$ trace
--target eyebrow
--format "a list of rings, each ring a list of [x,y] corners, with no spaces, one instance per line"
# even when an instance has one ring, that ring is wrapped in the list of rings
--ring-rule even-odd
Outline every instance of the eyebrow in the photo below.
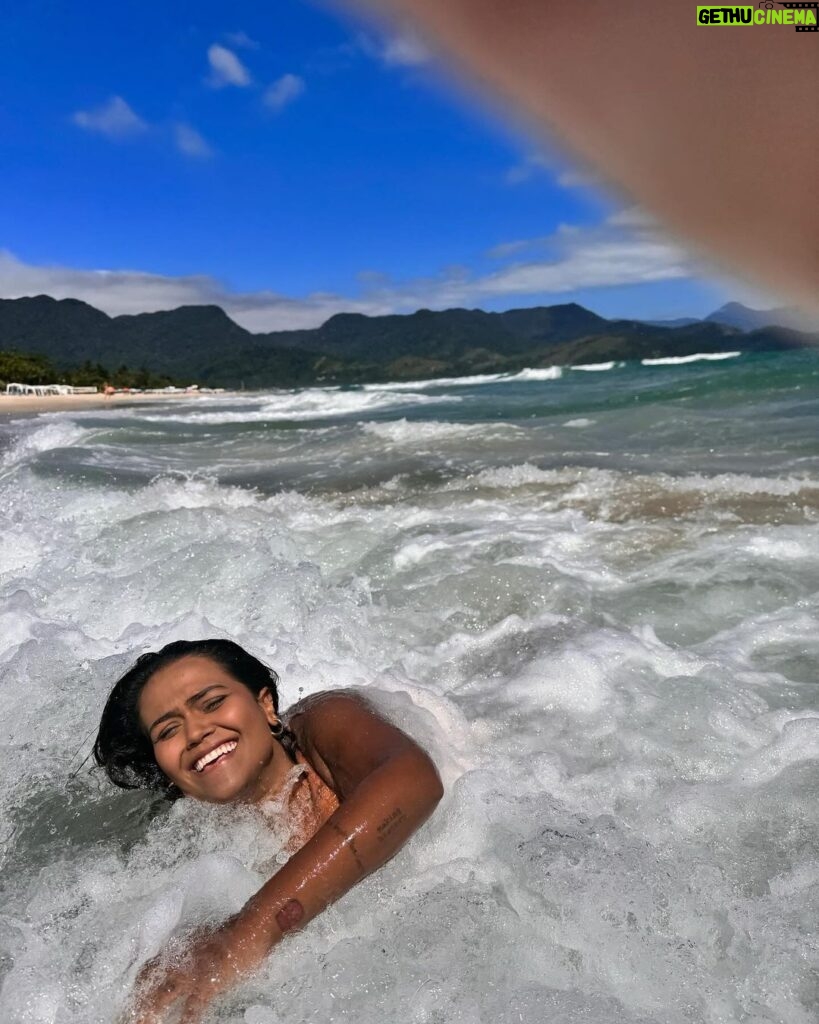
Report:
[[[206,687],[194,694],[185,701],[185,705],[190,707],[209,692],[217,688],[222,687],[226,688],[224,683],[215,683]],[[159,716],[150,726],[148,730],[149,734],[153,732],[154,728],[161,723],[172,718],[178,717],[180,711],[173,709]]]

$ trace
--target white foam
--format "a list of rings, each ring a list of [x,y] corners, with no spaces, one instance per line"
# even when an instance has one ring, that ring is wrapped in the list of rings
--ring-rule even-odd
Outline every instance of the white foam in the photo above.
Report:
[[[268,395],[260,406],[258,396],[248,400],[247,408],[218,411],[139,415],[139,419],[149,422],[173,422],[189,424],[214,425],[284,421],[300,421],[363,415],[376,411],[440,402],[437,397],[420,394],[365,393],[361,390],[342,391],[335,389],[306,389],[299,392],[283,394],[272,399]],[[446,401],[459,401],[454,395]]]
[[[519,381],[539,381],[556,380],[562,378],[563,369],[559,366],[552,366],[550,367],[525,369],[516,374],[511,375],[507,378],[510,382]]]
[[[42,550],[42,544],[39,539],[16,524],[3,523],[0,532],[0,573],[7,573],[11,574],[23,571],[33,571],[39,560]]]
[[[810,537],[797,537],[789,538],[785,536],[778,538],[762,535],[746,539],[746,549],[753,554],[779,562],[798,561],[807,561],[813,558],[819,558],[819,553],[812,543]]]
[[[582,417],[569,420],[564,423],[564,426],[574,428],[584,428],[595,424],[596,421],[592,419]]]
[[[741,356],[741,351],[734,351],[732,352],[706,353],[699,353],[690,355],[675,357],[665,357],[649,359],[642,359],[641,364],[645,366],[670,365],[680,365],[700,361],[718,361],[735,358]]]
[[[615,368],[615,366],[623,366],[623,363],[617,363],[614,361],[610,361],[606,362],[589,364],[574,364],[569,369],[592,372],[599,372],[608,371]]]
[[[509,378],[509,374],[499,373],[487,374],[467,375],[455,377],[443,377],[404,382],[387,382],[379,384],[365,384],[361,386],[363,391],[410,391],[449,386],[469,386],[495,382]]]
[[[454,423],[431,420],[420,421],[403,419],[384,422],[365,422],[360,425],[364,433],[401,447],[416,447],[436,442],[458,442],[468,439],[478,439],[485,442],[520,435],[520,428],[510,424],[476,423],[472,424]]]
[[[509,681],[508,690],[510,697],[540,705],[549,713],[559,706],[575,713],[587,714],[600,711],[612,690],[607,683],[608,667],[603,659],[589,652],[569,651],[560,656],[551,655],[531,662],[519,676]]]
[[[513,373],[508,372],[504,373],[469,375],[457,377],[442,377],[409,382],[392,382],[380,384],[362,384],[362,391],[408,391],[439,387],[470,386],[501,382],[506,383],[525,381],[542,381],[559,379],[562,374],[562,368],[558,366],[543,368],[532,368]]]
[[[68,418],[51,418],[53,414],[35,418],[33,430],[29,426],[29,421],[19,421],[21,432],[18,438],[3,456],[2,466],[9,468],[27,460],[33,456],[49,451],[73,446],[92,435],[93,431],[83,428]]]
[[[516,465],[483,470],[470,477],[470,483],[484,487],[511,488],[524,486],[532,484],[551,483],[560,478],[561,470],[543,470],[529,463],[524,463]],[[460,482],[454,482],[451,486],[458,489],[464,485]]]
[[[723,495],[745,495],[764,494],[780,496],[794,495],[819,489],[819,480],[808,475],[788,475],[780,477],[759,476],[737,473],[722,473],[711,476],[696,473],[678,477],[672,477],[666,474],[658,474],[655,478],[663,489],[680,492],[699,491]]]
[[[781,732],[768,745],[740,763],[735,770],[735,778],[745,786],[757,786],[770,781],[791,766],[808,761],[819,761],[819,712],[802,718],[790,718],[783,724]]]
[[[198,476],[161,478],[144,485],[63,473],[57,481],[26,455],[0,484],[0,741],[5,753],[0,795],[5,879],[0,951],[7,974],[0,999],[0,1019],[29,1024],[112,1024],[140,966],[180,929],[229,916],[277,867],[283,840],[279,818],[183,802],[152,820],[145,805],[81,769],[109,686],[139,653],[180,637],[231,635],[280,671],[283,707],[319,689],[362,685],[382,709],[429,748],[442,769],[447,795],[425,828],[396,858],[277,949],[257,974],[213,1008],[213,1019],[260,1024],[283,1020],[432,1021],[582,1021],[586,1024],[710,1024],[738,1020],[808,1024],[816,1001],[808,936],[817,912],[815,832],[819,721],[813,674],[817,655],[815,475],[680,474],[537,466],[566,435],[551,427],[529,443],[527,423],[375,420],[299,432],[309,470],[288,489],[267,495]],[[383,484],[318,489],[311,473],[329,447],[349,445],[363,459],[394,446],[403,471]],[[105,414],[107,446],[122,423],[122,459],[148,459],[169,445],[184,467],[184,442],[139,435],[141,416]],[[91,434],[36,435],[42,420],[15,425],[22,453],[80,443],[99,453]],[[441,482],[418,455],[443,448],[462,456],[483,445]],[[198,451],[222,460],[231,435],[189,422]],[[288,392],[248,404],[249,412],[298,397]],[[408,451],[421,469],[422,483],[402,465]],[[349,392],[308,396],[302,408]]]

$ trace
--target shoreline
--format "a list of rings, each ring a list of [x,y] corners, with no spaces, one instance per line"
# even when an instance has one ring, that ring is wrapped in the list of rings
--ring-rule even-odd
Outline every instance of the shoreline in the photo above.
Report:
[[[10,395],[0,394],[0,418],[16,414],[34,414],[48,412],[96,409],[109,409],[133,405],[185,400],[193,400],[207,396],[194,392],[172,394],[115,394],[107,397],[101,393],[96,394],[35,396],[31,395]]]

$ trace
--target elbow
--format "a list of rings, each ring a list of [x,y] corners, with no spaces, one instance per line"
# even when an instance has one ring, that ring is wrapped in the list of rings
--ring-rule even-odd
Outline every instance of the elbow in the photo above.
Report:
[[[433,810],[444,796],[444,787],[437,769],[434,764],[430,761],[433,778],[433,783],[431,789],[431,797]]]
[[[431,815],[444,795],[444,787],[435,764],[425,751],[413,744],[412,748],[404,750],[383,764],[379,773],[379,787],[382,797],[396,802],[413,822],[415,829]]]
[[[443,784],[436,766],[429,756],[423,752],[416,777],[420,784],[418,788],[423,797],[424,808],[427,816],[431,814],[443,797],[444,793]]]

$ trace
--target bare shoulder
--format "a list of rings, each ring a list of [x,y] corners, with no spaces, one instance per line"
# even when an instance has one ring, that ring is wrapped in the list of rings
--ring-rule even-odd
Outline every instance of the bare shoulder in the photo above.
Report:
[[[287,712],[287,716],[290,727],[294,728],[295,720],[303,716],[314,717],[334,716],[353,713],[358,709],[378,715],[371,703],[359,691],[344,689],[330,691],[323,691],[307,696],[290,707]]]
[[[376,710],[369,700],[359,692],[351,690],[338,690],[318,693],[307,697],[288,711],[288,723],[305,753],[315,750],[323,756],[340,757],[348,754],[357,746],[371,751],[384,745],[390,748],[412,742],[407,735]]]
[[[348,689],[314,694],[293,706],[287,713],[288,724],[295,735],[300,748],[321,776],[342,796],[348,794],[365,778],[384,763],[398,756],[413,756],[428,761],[428,756],[413,739],[379,713],[361,693]]]

